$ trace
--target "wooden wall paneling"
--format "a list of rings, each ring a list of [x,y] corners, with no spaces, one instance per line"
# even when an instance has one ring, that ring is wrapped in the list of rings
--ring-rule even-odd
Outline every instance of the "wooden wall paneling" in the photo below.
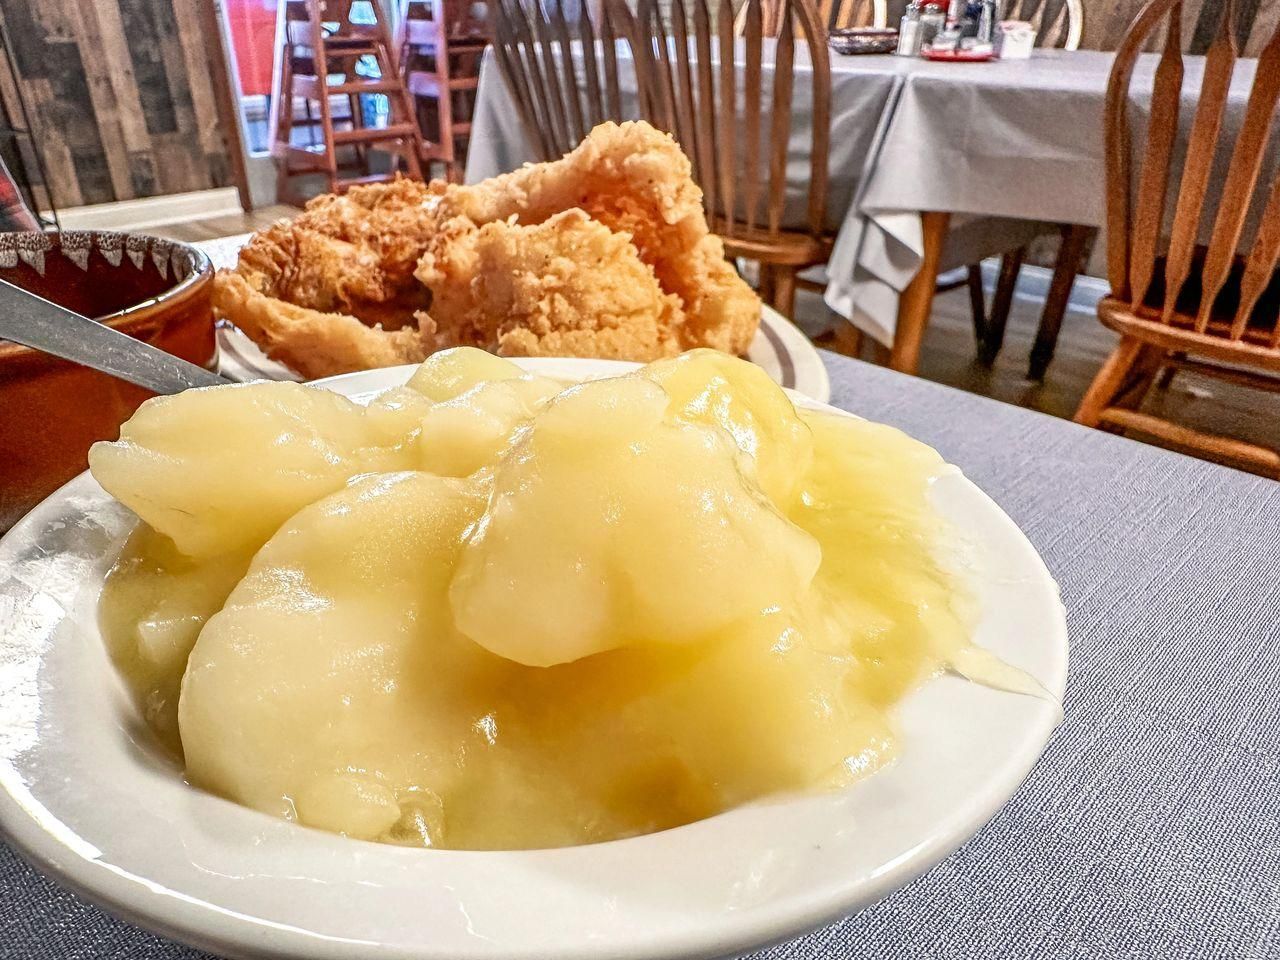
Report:
[[[31,202],[35,210],[49,210],[54,206],[50,198],[46,182],[46,172],[42,156],[36,152],[30,133],[30,119],[18,95],[18,88],[10,67],[8,57],[0,55],[0,102],[5,122],[14,127],[27,131],[26,135],[14,137],[6,147],[5,161],[13,167],[20,164],[25,171],[31,190]]]
[[[210,60],[213,49],[201,17],[209,0],[0,0],[0,28],[5,30],[15,50],[16,83],[28,105],[49,172],[49,187],[57,204],[62,207],[226,186],[233,173],[223,114],[214,85],[221,74]]]
[[[110,173],[116,199],[133,198],[147,185],[133,183],[130,159],[132,155],[149,151],[150,146],[143,114],[118,8],[111,4],[84,4],[79,7],[80,36],[96,36],[101,40],[95,54],[87,58],[85,64],[91,96],[95,107],[94,116],[102,137],[106,162]]]
[[[175,20],[172,2],[158,4],[148,0],[117,0],[131,41],[130,51],[152,143],[152,172],[156,182],[155,193],[168,193],[202,189],[213,185],[209,177],[193,161],[192,153],[198,153],[198,129]]]
[[[97,125],[84,122],[94,114],[81,54],[59,3],[32,4],[25,0],[0,0],[4,28],[9,32],[15,54],[16,70],[49,164],[51,187],[60,206],[111,199],[113,193]]]
[[[224,183],[231,178],[241,187],[236,160],[244,161],[239,133],[238,106],[233,105],[229,116],[224,114],[219,105],[219,92],[229,99],[231,78],[226,74],[221,29],[216,14],[215,0],[173,0],[173,7],[178,26],[178,39],[181,46],[186,73],[190,80],[191,97],[207,172],[212,179]],[[216,89],[220,83],[228,88],[222,92]],[[247,200],[247,193],[242,192],[242,200]]]

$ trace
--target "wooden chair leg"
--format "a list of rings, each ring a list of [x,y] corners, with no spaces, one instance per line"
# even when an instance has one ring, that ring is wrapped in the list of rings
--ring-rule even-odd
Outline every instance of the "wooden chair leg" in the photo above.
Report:
[[[833,345],[836,351],[845,356],[856,358],[860,356],[862,347],[863,339],[862,331],[843,317],[837,317],[834,329]]]
[[[950,221],[950,212],[927,211],[922,213],[923,243],[923,260],[919,272],[903,292],[900,298],[897,321],[889,366],[896,371],[914,374],[917,368],[920,348],[931,310],[937,282],[937,274],[942,252]]]
[[[1159,346],[1145,345],[1139,353],[1111,402],[1111,406],[1129,409],[1138,409],[1165,364],[1169,352]]]
[[[1125,336],[1106,360],[1083,397],[1073,419],[1080,424],[1091,427],[1098,427],[1100,415],[1111,403],[1124,386],[1126,380],[1144,345],[1134,337]]]
[[[1052,359],[1073,285],[1080,268],[1080,263],[1089,240],[1095,229],[1078,225],[1063,225],[1060,248],[1030,358],[1028,378],[1037,381],[1042,380]]]
[[[1157,382],[1157,386],[1161,389],[1168,389],[1172,384],[1179,369],[1177,365],[1169,364],[1162,367],[1158,375]],[[1182,361],[1187,358],[1187,354],[1183,350],[1170,353],[1169,358],[1176,361]]]
[[[763,301],[771,305],[773,304],[775,292],[775,275],[773,265],[761,261],[757,261],[758,268],[757,287],[758,294]]]
[[[293,193],[289,165],[289,152],[292,146],[293,112],[292,47],[287,45],[281,49],[281,62],[280,86],[275,98],[275,126],[273,150],[277,176],[276,201],[284,204],[299,205]]]
[[[970,264],[967,269],[967,285],[970,301],[972,319],[976,343],[980,349],[986,337],[987,322],[986,317],[986,307],[981,264]]]
[[[789,320],[793,319],[796,287],[797,269],[791,266],[776,266],[774,270],[774,283],[773,306],[783,316]]]
[[[324,144],[325,174],[329,193],[339,193],[337,161],[333,121],[327,88],[330,68],[325,46],[322,18],[322,3],[318,0],[309,0],[308,13],[311,23],[311,44],[318,87],[320,120]]]
[[[1002,347],[1017,280],[1026,251],[1026,247],[1020,247],[1003,255],[999,276],[993,298],[991,312],[986,323],[986,334],[980,345],[979,358],[982,363],[989,366],[994,363]]]

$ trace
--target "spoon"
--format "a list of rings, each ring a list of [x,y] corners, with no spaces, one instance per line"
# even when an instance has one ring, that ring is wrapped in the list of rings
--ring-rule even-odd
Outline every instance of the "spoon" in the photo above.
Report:
[[[40,297],[6,281],[0,280],[0,340],[8,340],[92,368],[161,395],[175,394],[190,388],[231,384],[230,380]]]

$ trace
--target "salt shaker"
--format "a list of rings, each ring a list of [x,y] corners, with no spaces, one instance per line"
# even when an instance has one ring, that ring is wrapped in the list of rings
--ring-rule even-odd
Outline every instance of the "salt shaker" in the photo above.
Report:
[[[922,37],[921,10],[918,0],[911,0],[900,22],[898,45],[896,51],[897,56],[913,57],[918,55],[921,47]]]

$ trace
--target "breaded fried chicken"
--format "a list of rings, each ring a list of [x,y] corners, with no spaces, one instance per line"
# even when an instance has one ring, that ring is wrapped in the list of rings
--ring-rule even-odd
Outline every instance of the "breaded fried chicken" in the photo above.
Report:
[[[416,275],[433,292],[430,319],[423,318],[423,329],[435,349],[466,342],[512,356],[583,356],[644,361],[679,353],[678,332],[682,317],[679,299],[663,292],[651,268],[641,260],[630,238],[588,217],[582,210],[570,209],[531,227],[499,220],[478,228],[462,217],[445,227],[450,239],[426,253]]]
[[[690,161],[671,137],[644,122],[606,123],[597,126],[579,146],[558,161],[531,165],[474,185],[449,185],[441,188],[440,218],[462,215],[479,225],[516,216],[521,224],[536,224],[561,211],[576,207],[614,231],[628,234],[644,262],[650,265],[663,289],[681,298],[687,323],[681,334],[683,347],[710,346],[733,353],[744,353],[759,326],[760,300],[725,259],[721,241],[709,233],[702,206],[702,191],[693,181]]]
[[[258,293],[240,273],[224,270],[217,277],[214,302],[223,316],[232,317],[237,326],[271,358],[288,366],[308,379],[312,379],[357,370],[420,362],[431,352],[416,324],[392,330],[366,325],[351,315],[310,309]]]
[[[230,319],[270,356],[309,378],[420,360],[427,355],[414,314],[428,305],[429,293],[413,278],[413,271],[435,230],[434,200],[429,186],[399,178],[391,183],[356,187],[342,195],[326,195],[313,199],[296,219],[280,221],[254,235],[240,254],[236,271],[220,271],[214,286],[214,306],[220,315]]]
[[[760,301],[725,259],[719,239],[709,233],[689,161],[671,137],[642,123],[602,124],[566,157],[468,186],[399,180],[314,199],[299,217],[256,234],[241,253],[236,271],[221,271],[215,283],[214,308],[246,332],[268,355],[311,377],[419,360],[435,350],[456,345],[480,345],[510,355],[561,355],[649,360],[694,347],[709,346],[740,355],[748,348],[760,320]]]
[[[337,312],[352,316],[365,323],[392,329],[413,323],[413,313],[426,306],[426,294],[413,279],[413,270],[435,231],[435,216],[429,187],[412,181],[397,180],[390,183],[355,187],[342,196],[328,195],[315,198],[296,219],[279,222],[254,235],[240,254],[237,271],[256,292],[297,306],[325,312]]]

